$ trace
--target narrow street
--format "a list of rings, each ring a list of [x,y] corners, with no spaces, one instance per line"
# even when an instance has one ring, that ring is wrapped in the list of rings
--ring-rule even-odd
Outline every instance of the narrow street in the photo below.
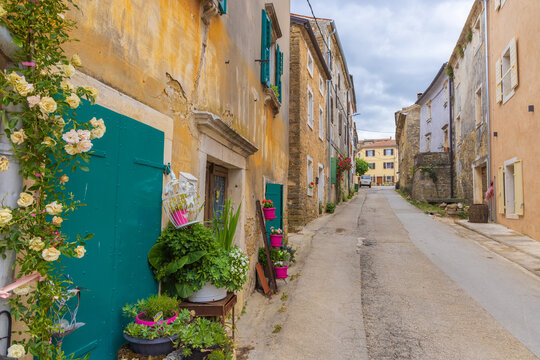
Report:
[[[501,257],[484,249],[476,243],[459,235],[451,226],[431,218],[410,205],[391,188],[364,189],[350,202],[339,207],[335,214],[318,219],[307,226],[306,231],[313,232],[312,246],[295,286],[288,295],[286,314],[277,333],[263,333],[255,331],[248,336],[254,348],[249,353],[249,359],[495,359],[536,359],[540,351],[540,304],[540,281],[532,275]]]

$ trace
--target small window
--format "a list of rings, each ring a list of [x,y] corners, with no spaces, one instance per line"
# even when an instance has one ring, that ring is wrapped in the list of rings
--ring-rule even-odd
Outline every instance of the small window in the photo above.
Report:
[[[307,69],[312,78],[313,77],[313,73],[314,61],[310,51],[309,52],[309,48],[307,51]]]
[[[308,85],[307,96],[307,114],[308,118],[307,121],[308,125],[312,130],[313,128],[313,94],[312,90],[311,90]]]
[[[339,73],[338,74],[338,90],[340,90],[341,81],[341,77]]]
[[[455,133],[456,131],[455,138],[456,142],[458,145],[461,141],[461,116],[459,116],[456,118],[455,127]]]
[[[518,73],[517,48],[515,38],[513,38],[507,46],[503,53],[501,58],[496,61],[496,70],[495,74],[496,80],[496,98],[497,102],[505,103],[514,95],[514,91],[518,84]]]
[[[393,176],[386,176],[386,182],[388,183],[392,183],[393,181]]]
[[[431,133],[425,135],[425,150],[426,152],[430,152],[431,150]]]
[[[385,169],[393,169],[394,167],[394,163],[392,162],[384,162],[383,167]]]
[[[342,134],[343,121],[341,111],[338,115],[338,131],[340,137]]]
[[[456,86],[455,91],[454,98],[455,96],[455,106],[454,104],[456,114],[460,114],[461,112],[461,91],[460,84],[459,82]]]
[[[324,132],[324,112],[322,107],[320,105],[319,107],[319,137],[322,141],[323,140]]]
[[[365,151],[366,157],[374,157],[375,155],[375,150],[367,150]]]
[[[432,118],[432,104],[431,100],[426,103],[427,118],[427,122],[431,122]]]
[[[443,151],[445,152],[449,152],[449,138],[448,129],[448,125],[444,125],[446,126],[442,128],[443,132]]]
[[[375,163],[368,163],[370,169],[375,169]]]
[[[312,196],[313,194],[313,187],[315,186],[310,186],[313,181],[313,159],[309,156],[307,156],[307,192],[308,196]]]
[[[387,156],[393,156],[394,154],[394,149],[384,149],[384,155]]]
[[[324,95],[324,81],[322,77],[322,76],[319,75],[319,91],[321,95]]]
[[[479,126],[482,122],[483,124],[482,109],[482,87],[478,88],[475,94],[475,122],[476,126]]]

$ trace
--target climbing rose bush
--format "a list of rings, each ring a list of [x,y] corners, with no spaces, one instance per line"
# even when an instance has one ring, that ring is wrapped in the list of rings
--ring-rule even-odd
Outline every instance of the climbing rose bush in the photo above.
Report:
[[[88,171],[89,155],[96,140],[104,136],[107,128],[103,119],[85,119],[77,116],[77,110],[83,100],[94,103],[98,95],[97,89],[89,86],[76,86],[70,81],[77,69],[82,66],[82,60],[76,54],[68,58],[63,51],[63,45],[71,41],[69,34],[76,24],[65,16],[70,8],[77,8],[76,1],[68,0],[0,0],[0,24],[8,30],[18,48],[13,60],[15,66],[0,73],[0,116],[4,131],[0,135],[9,139],[13,146],[14,157],[20,165],[25,186],[18,198],[16,208],[10,208],[0,201],[0,253],[17,252],[17,277],[38,273],[47,279],[15,289],[10,300],[13,318],[25,322],[27,337],[9,348],[8,355],[18,358],[28,353],[40,359],[66,359],[65,355],[52,335],[62,332],[59,321],[66,311],[59,303],[73,295],[68,290],[74,286],[59,264],[65,258],[83,258],[86,252],[85,242],[91,238],[91,234],[69,238],[62,230],[62,224],[81,205],[72,194],[66,192],[65,185],[69,180],[68,172]],[[0,156],[0,172],[7,172],[11,162],[6,156]]]

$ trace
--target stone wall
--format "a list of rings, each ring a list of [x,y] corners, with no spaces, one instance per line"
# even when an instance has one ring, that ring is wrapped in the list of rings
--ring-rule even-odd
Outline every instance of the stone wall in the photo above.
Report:
[[[324,92],[319,92],[319,74],[325,82],[327,78],[315,50],[305,29],[297,24],[291,24],[290,32],[291,36],[290,52],[291,56],[291,74],[290,81],[291,87],[290,98],[289,143],[290,155],[289,159],[287,204],[288,210],[288,232],[295,232],[319,215],[319,201],[318,192],[323,183],[322,179],[310,190],[308,180],[308,157],[312,158],[313,166],[312,180],[316,182],[319,164],[324,165],[324,181],[325,187],[321,189],[323,193],[322,204],[325,205],[327,200],[327,185],[330,180],[330,167],[328,163],[328,141],[326,137],[326,110]],[[314,100],[313,109],[313,126],[308,125],[307,96],[308,86],[312,91]],[[307,56],[308,48],[314,60],[313,76],[307,71]],[[323,111],[323,132],[321,137],[319,130],[319,110],[321,106]]]
[[[398,144],[399,164],[399,185],[401,189],[407,189],[407,186],[412,187],[412,182],[413,172],[411,171],[414,166],[414,156],[419,153],[420,129],[420,107],[416,104],[397,112],[396,115],[396,139]]]
[[[427,153],[419,153],[414,158],[415,169],[413,178],[412,193],[413,199],[421,201],[437,202],[451,198],[451,170],[450,157],[449,153],[439,152],[431,152]],[[437,181],[433,181],[428,172],[423,172],[420,167],[428,167],[433,169],[437,177]]]

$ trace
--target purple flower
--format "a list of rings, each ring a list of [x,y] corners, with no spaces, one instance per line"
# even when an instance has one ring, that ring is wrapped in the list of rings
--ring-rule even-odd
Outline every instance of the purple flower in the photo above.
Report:
[[[36,67],[36,64],[33,62],[22,62],[22,65],[25,66],[32,67]]]

